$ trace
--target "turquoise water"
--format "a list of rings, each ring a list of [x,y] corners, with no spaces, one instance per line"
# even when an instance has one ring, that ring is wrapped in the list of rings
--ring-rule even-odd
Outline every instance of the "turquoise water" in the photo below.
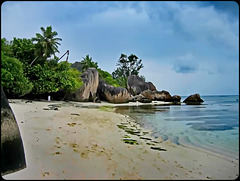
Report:
[[[153,137],[161,137],[165,140],[170,140],[175,143],[178,144],[194,146],[202,148],[219,153],[234,159],[238,159],[239,157],[239,96],[201,96],[204,101],[204,103],[200,105],[187,105],[183,103],[181,105],[161,106],[149,106],[127,107],[118,108],[116,112],[127,114],[143,127],[153,130]],[[187,96],[182,96],[182,102]]]

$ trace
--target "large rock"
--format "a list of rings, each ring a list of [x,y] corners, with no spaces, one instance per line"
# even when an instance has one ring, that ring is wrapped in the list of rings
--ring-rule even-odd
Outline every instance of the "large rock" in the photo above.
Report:
[[[153,91],[157,91],[157,90],[153,83],[151,82],[146,82],[147,85],[149,90]]]
[[[177,95],[173,95],[175,96],[172,96],[172,102],[180,102],[181,100],[181,96]]]
[[[162,101],[171,102],[172,101],[172,97],[168,91],[163,90],[161,91],[156,91],[155,94],[155,100]]]
[[[145,90],[147,90],[156,91],[156,87],[150,82],[145,82],[145,80],[136,75],[130,75],[127,80],[127,88],[130,93],[134,96],[139,94]]]
[[[152,101],[152,100],[147,98],[143,98],[139,100],[139,102],[144,103],[151,103]]]
[[[81,76],[81,78],[84,84],[76,91],[73,93],[69,93],[66,95],[66,99],[75,101],[86,102],[92,101],[94,102],[98,99],[97,94],[97,90],[99,83],[99,75],[98,71],[94,68],[88,68]]]
[[[100,80],[97,92],[101,100],[105,100],[111,103],[127,103],[132,99],[130,94],[129,93],[126,88],[116,87],[113,86],[108,84],[104,81],[100,79]]]
[[[26,167],[26,163],[25,158],[24,149],[21,136],[20,133],[16,120],[8,101],[2,88],[1,86],[1,174],[3,175],[18,171]]]
[[[201,98],[199,94],[197,93],[192,95],[191,95],[184,100],[183,102],[187,104],[193,105],[197,105],[202,103],[203,102],[204,102]]]
[[[157,91],[145,90],[139,95],[145,96],[143,97],[147,98],[151,100],[155,100],[155,92]]]
[[[145,97],[149,99],[154,100],[161,101],[172,102],[172,97],[169,92],[164,90],[160,91],[156,91],[146,90],[141,93],[144,97]]]

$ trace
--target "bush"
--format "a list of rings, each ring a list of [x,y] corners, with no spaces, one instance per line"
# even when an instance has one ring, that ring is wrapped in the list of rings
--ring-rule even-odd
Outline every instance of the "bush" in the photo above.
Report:
[[[31,67],[29,66],[27,67],[26,65],[26,71],[27,75],[33,84],[32,94],[42,94],[47,93],[56,92],[60,89],[58,89],[56,81],[54,80],[55,72],[47,69],[45,67],[38,64],[36,65]]]
[[[104,71],[99,68],[97,69],[99,73],[99,77],[103,80],[108,84],[113,85],[115,87],[119,87],[119,86],[118,82],[114,79],[113,78],[111,74],[106,71]]]
[[[12,42],[11,43],[11,49],[14,57],[20,60],[22,63],[27,64],[31,64],[31,63],[34,59],[35,58],[34,53],[34,45],[31,40],[31,39],[22,38],[24,39],[19,38],[16,38],[14,37]]]
[[[32,94],[36,95],[39,94],[52,93],[60,91],[73,91],[79,88],[80,88],[83,83],[80,77],[79,78],[80,73],[75,69],[70,68],[70,63],[65,62],[61,62],[57,64],[57,65],[54,69],[50,69],[48,65],[46,63],[42,66],[38,64],[32,67],[28,66],[26,67],[26,71],[28,76],[32,82],[33,83],[33,87]]]
[[[23,72],[23,69],[22,64],[18,59],[9,57],[1,53],[1,84],[3,87],[6,94],[11,97],[19,97],[24,95],[28,93],[32,90],[33,86],[32,83],[31,83]]]
[[[76,69],[74,68],[70,68],[71,64],[67,62],[61,62],[58,64],[58,68],[55,70],[57,71],[57,75],[59,86],[61,90],[73,92],[74,91],[81,87],[83,83],[80,77],[81,73]]]

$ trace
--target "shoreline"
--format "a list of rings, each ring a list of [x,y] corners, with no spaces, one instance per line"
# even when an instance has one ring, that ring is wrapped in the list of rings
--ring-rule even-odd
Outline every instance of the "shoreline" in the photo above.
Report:
[[[216,156],[220,157],[229,161],[236,160],[234,159],[239,158],[239,154],[237,157],[236,154],[230,154],[226,153],[226,150],[224,151],[212,148],[206,147],[208,146],[196,145],[188,144],[188,143],[180,141],[179,143],[178,141],[178,145],[185,147],[187,147],[193,149],[198,150],[202,152],[209,153],[207,154],[212,154]],[[126,113],[126,115],[130,116],[137,124],[140,124],[136,122],[139,122],[135,120],[134,115],[132,118],[131,114]],[[163,137],[158,135],[157,137],[162,140],[164,140]],[[177,145],[177,144],[173,142],[170,140],[169,139],[170,143],[171,141],[172,143]],[[150,136],[155,137],[153,134]],[[120,114],[124,114],[123,115],[125,114],[121,112]],[[168,105],[171,106],[171,104]]]
[[[119,105],[107,103],[89,103],[69,101],[33,101],[30,103],[24,103],[28,100],[14,99],[10,99],[10,105],[14,113],[19,126],[24,145],[27,168],[15,173],[3,176],[6,179],[99,179],[234,179],[238,177],[239,171],[239,160],[231,160],[213,153],[201,149],[197,149],[182,145],[177,145],[168,141],[164,141],[160,138],[155,139],[151,135],[151,131],[140,127],[133,119],[126,115],[114,112],[114,107]],[[42,110],[50,105],[54,105],[58,106],[59,110]],[[128,144],[130,139],[134,140],[133,145]],[[150,148],[159,147],[163,150],[155,150]],[[148,105],[151,103],[141,103],[137,105]],[[166,104],[166,102],[159,102],[158,104]],[[142,135],[143,131],[149,134]],[[135,132],[137,129],[141,133]],[[132,103],[131,106],[136,106]]]

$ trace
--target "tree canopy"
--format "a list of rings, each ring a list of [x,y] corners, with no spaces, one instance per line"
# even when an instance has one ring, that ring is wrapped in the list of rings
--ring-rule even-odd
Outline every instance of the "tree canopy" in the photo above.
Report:
[[[81,73],[75,69],[70,67],[71,64],[67,62],[62,62],[58,63],[59,58],[55,56],[55,52],[59,52],[58,47],[61,43],[57,42],[63,40],[60,38],[56,38],[57,32],[52,30],[51,26],[46,28],[41,27],[42,35],[36,32],[36,37],[29,39],[24,38],[22,39],[14,37],[12,41],[8,41],[4,38],[1,39],[1,84],[6,94],[10,97],[18,97],[26,95],[37,95],[48,94],[60,91],[73,91],[81,87],[83,83],[80,77]],[[51,58],[52,54],[55,57]]]
[[[118,67],[117,68],[112,74],[113,78],[117,80],[120,86],[125,87],[127,86],[127,80],[128,76],[133,75],[139,75],[139,72],[142,67],[143,69],[142,59],[138,60],[138,58],[136,55],[132,54],[130,56],[124,55],[126,54],[121,54],[117,64]]]
[[[108,72],[103,70],[99,67],[98,62],[93,61],[92,57],[87,54],[80,62],[76,62],[72,64],[65,61],[59,62],[59,58],[54,54],[59,52],[58,47],[63,39],[56,37],[58,33],[52,30],[51,25],[45,28],[41,27],[41,34],[36,32],[36,36],[30,39],[24,38],[18,38],[14,37],[12,41],[8,41],[4,38],[1,38],[1,84],[8,97],[20,97],[25,95],[34,96],[34,97],[52,93],[65,92],[72,92],[81,87],[83,83],[80,76],[85,70],[91,67],[96,68],[99,73],[99,78],[103,80],[107,83],[116,87],[126,87],[128,75],[138,75],[141,68],[143,68],[142,59],[139,60],[137,56],[133,54],[129,55],[121,54],[117,64],[117,69],[111,74]]]

